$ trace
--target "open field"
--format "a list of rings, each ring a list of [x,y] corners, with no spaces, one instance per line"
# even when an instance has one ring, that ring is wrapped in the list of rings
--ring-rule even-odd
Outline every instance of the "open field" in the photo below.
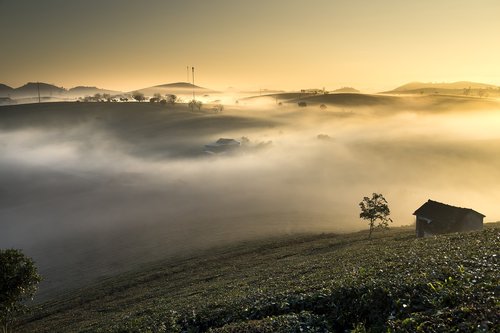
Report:
[[[43,103],[0,107],[0,248],[19,247],[35,259],[44,278],[37,299],[46,300],[67,289],[80,287],[104,277],[127,271],[147,262],[168,258],[182,258],[209,247],[265,237],[299,233],[346,232],[364,229],[366,224],[359,220],[358,202],[366,195],[379,191],[388,199],[395,225],[410,225],[413,221],[412,212],[429,198],[475,209],[486,215],[487,222],[500,220],[499,210],[500,148],[500,108],[496,100],[471,98],[427,96],[422,99],[371,95],[338,94],[313,97],[309,108],[299,108],[292,102],[277,106],[273,97],[245,100],[216,114],[207,106],[201,111],[191,112],[182,104],[170,108],[148,103]],[[232,154],[210,155],[204,153],[204,145],[223,137],[248,139],[248,144]],[[313,98],[331,98],[319,101],[329,106],[321,111]]]
[[[357,328],[359,333],[365,328],[375,332],[386,332],[388,327],[397,332],[472,332],[497,332],[500,312],[496,291],[500,277],[498,264],[498,249],[500,245],[500,225],[496,223],[479,232],[464,234],[453,234],[425,239],[415,239],[413,228],[397,228],[385,233],[377,233],[372,241],[366,240],[367,232],[340,235],[330,234],[284,236],[216,248],[185,258],[159,261],[66,294],[55,300],[46,303],[18,329],[22,332],[206,332],[343,332]]]

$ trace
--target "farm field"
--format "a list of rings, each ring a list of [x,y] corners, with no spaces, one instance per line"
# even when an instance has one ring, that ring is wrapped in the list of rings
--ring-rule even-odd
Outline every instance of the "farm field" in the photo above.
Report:
[[[372,241],[367,239],[367,233],[300,235],[275,237],[262,240],[243,242],[236,245],[218,247],[178,260],[172,259],[159,261],[65,294],[58,298],[41,304],[39,309],[17,329],[21,332],[244,332],[362,332],[366,331],[377,332],[445,332],[496,332],[500,318],[497,292],[499,279],[498,252],[500,245],[500,224],[487,224],[484,231],[462,234],[452,234],[416,240],[413,228],[396,228],[384,233],[378,231]]]

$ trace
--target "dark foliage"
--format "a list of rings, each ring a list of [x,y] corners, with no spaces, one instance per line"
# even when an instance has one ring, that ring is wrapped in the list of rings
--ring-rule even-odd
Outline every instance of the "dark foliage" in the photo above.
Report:
[[[9,327],[20,314],[26,313],[29,309],[26,304],[26,301],[32,298],[37,290],[37,286],[41,279],[34,264],[33,260],[25,256],[21,251],[13,249],[8,249],[4,250],[0,250],[0,323],[4,332],[7,332]]]
[[[373,231],[375,227],[383,229],[388,229],[388,223],[393,221],[388,217],[390,214],[390,210],[387,202],[383,195],[377,193],[373,193],[371,198],[365,197],[359,204],[361,210],[360,217],[361,218],[369,221],[369,238],[371,238]]]
[[[394,230],[384,235],[380,234],[371,241],[365,240],[362,234],[306,236],[244,245],[223,250],[204,256],[176,263],[162,263],[143,270],[121,276],[67,299],[50,304],[25,329],[35,328],[41,331],[60,331],[62,323],[70,325],[71,331],[92,332],[362,332],[494,332],[500,319],[497,289],[499,274],[497,253],[500,246],[500,228],[490,228],[481,232],[447,235],[425,239],[414,239],[413,230],[404,231]]]

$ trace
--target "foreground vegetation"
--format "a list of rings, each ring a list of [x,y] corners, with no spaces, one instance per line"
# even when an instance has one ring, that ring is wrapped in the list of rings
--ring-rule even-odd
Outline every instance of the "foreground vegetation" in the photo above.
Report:
[[[73,292],[62,298],[43,304],[34,316],[25,319],[20,331],[58,332],[65,331],[96,332],[315,332],[365,332],[489,332],[497,330],[500,321],[498,250],[500,246],[500,224],[494,224],[480,232],[448,235],[425,239],[415,239],[413,229],[398,228],[385,233],[376,233],[371,241],[366,239],[366,233],[343,235],[313,235],[293,236],[243,243],[236,246],[215,249],[208,253],[183,260],[159,262],[135,271],[115,277],[86,289]]]

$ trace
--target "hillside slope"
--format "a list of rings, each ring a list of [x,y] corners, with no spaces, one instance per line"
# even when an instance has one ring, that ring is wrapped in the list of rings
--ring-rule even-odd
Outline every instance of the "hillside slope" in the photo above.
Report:
[[[393,91],[405,91],[422,89],[426,88],[443,89],[456,89],[461,90],[465,88],[478,89],[497,88],[496,86],[488,84],[466,81],[458,81],[460,82],[442,83],[438,83],[426,82],[428,83],[420,82],[413,82],[405,84],[394,89]]]
[[[189,95],[194,91],[198,94],[203,94],[216,93],[217,91],[210,89],[202,87],[186,82],[178,82],[174,83],[168,83],[140,89],[135,90],[142,93],[147,96],[151,96],[156,93],[159,93],[163,95],[166,94]]]
[[[500,245],[500,226],[497,222],[479,233],[453,234],[427,239],[415,239],[413,230],[401,228],[379,234],[371,241],[366,240],[366,234],[291,236],[246,243],[229,247],[222,247],[198,256],[182,260],[158,262],[129,273],[120,275],[43,305],[40,310],[17,329],[22,332],[187,332],[320,332],[370,329],[374,332],[386,332],[389,327],[398,332],[433,331],[494,331],[500,319],[498,297],[495,293],[500,276],[498,265],[498,249]]]
[[[412,82],[398,87],[390,91],[383,92],[383,94],[441,94],[456,95],[477,96],[481,97],[488,96],[498,96],[500,93],[500,87],[488,84],[465,81],[458,81],[460,82],[446,83],[432,83]]]
[[[14,90],[12,87],[0,83],[0,97],[6,97],[10,95]]]
[[[333,90],[334,93],[360,93],[360,91],[352,87],[344,87],[337,89]]]
[[[122,93],[118,91],[109,90],[91,86],[77,86],[72,88],[71,88],[67,91],[67,95],[74,97],[77,97],[92,96],[99,93],[100,94],[104,94],[117,95]]]
[[[355,107],[391,105],[399,104],[403,99],[394,96],[374,95],[355,93],[343,93],[321,94],[312,94],[294,92],[288,93],[271,94],[259,96],[254,96],[240,99],[245,102],[249,101],[270,100],[277,102],[291,103],[295,104],[301,101],[304,101],[311,104],[319,104],[323,103],[331,105],[342,106],[348,106]]]
[[[40,82],[28,82],[28,83],[18,88],[14,89],[13,94],[17,97],[29,97],[38,96],[38,90],[41,96],[46,96],[61,95],[65,93],[66,89],[51,84]]]

